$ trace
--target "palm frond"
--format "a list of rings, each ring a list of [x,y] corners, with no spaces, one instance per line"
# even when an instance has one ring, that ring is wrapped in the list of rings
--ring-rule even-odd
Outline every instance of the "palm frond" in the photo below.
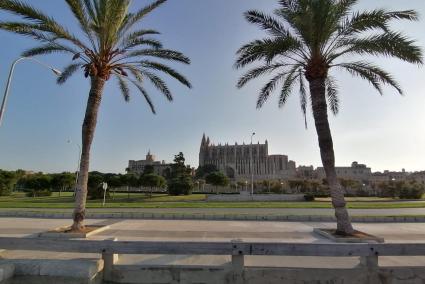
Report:
[[[284,26],[276,19],[261,12],[253,10],[249,11],[247,11],[244,15],[247,21],[251,23],[259,25],[262,29],[266,30],[269,33],[274,36],[282,36],[286,37],[288,34],[288,32]]]
[[[362,39],[353,39],[343,40],[338,44],[342,47],[347,46],[345,50],[331,57],[334,59],[344,54],[356,54],[363,55],[367,54],[372,55],[380,55],[398,58],[404,61],[417,64],[422,64],[423,62],[422,50],[419,46],[415,45],[415,41],[408,38],[400,33],[387,31],[386,33],[382,34],[369,36]]]
[[[249,81],[267,73],[269,73],[275,70],[280,67],[281,67],[285,66],[284,65],[279,63],[277,64],[265,65],[251,69],[240,78],[237,84],[237,88],[241,88],[246,85]]]
[[[287,100],[292,92],[292,88],[296,81],[298,75],[296,71],[297,70],[292,70],[287,76],[283,84],[279,98],[278,106],[281,108],[286,104]]]
[[[74,63],[76,64],[71,64],[66,67],[65,68],[57,79],[57,83],[60,84],[60,85],[65,83],[77,70],[83,66],[83,64],[79,63]]]
[[[404,94],[399,84],[395,80],[389,73],[374,65],[370,63],[362,61],[358,61],[354,62],[337,64],[336,66],[341,67],[345,69],[351,73],[351,74],[359,76],[364,79],[368,80],[382,95],[382,88],[381,90],[380,84],[386,84],[396,89],[399,94]]]
[[[26,36],[28,36],[44,43],[54,43],[57,38],[56,36],[49,35],[49,34],[42,31],[40,25],[35,24],[31,24],[19,22],[0,22],[0,29],[3,30]]]
[[[65,28],[58,23],[52,18],[47,16],[40,11],[33,7],[20,1],[16,0],[2,0],[0,3],[0,9],[6,11],[10,12],[16,15],[20,16],[34,24],[34,29],[38,26],[37,30],[51,33],[53,35],[63,40],[69,41],[78,46],[82,48],[86,48],[84,44],[73,35]]]
[[[125,45],[126,42],[130,42],[133,40],[137,39],[146,35],[157,35],[161,33],[151,29],[142,29],[134,32],[130,33],[127,35],[122,37],[122,41],[121,45]]]
[[[122,76],[117,74],[115,77],[117,78],[119,85],[119,87],[125,101],[128,102],[130,101],[130,91],[127,82],[121,77]]]
[[[264,60],[269,63],[278,56],[282,56],[286,54],[285,53],[299,49],[301,45],[296,39],[290,36],[282,37],[270,39],[268,38],[261,40],[256,40],[245,45],[237,51],[238,58],[237,59],[235,65],[236,68],[241,68],[255,61]]]
[[[123,45],[122,49],[126,50],[134,47],[146,45],[156,49],[161,49],[163,46],[161,42],[157,40],[153,39],[143,38],[136,38],[127,41],[123,43]]]
[[[309,128],[308,127],[307,122],[307,104],[308,106],[307,94],[304,81],[303,76],[301,69],[297,72],[299,72],[298,76],[299,82],[300,92],[299,90],[300,96],[300,103],[301,109],[304,119],[305,125],[305,129]]]
[[[144,88],[137,82],[133,80],[130,80],[139,90],[143,96],[153,114],[156,114],[155,108],[152,101],[150,97]]]
[[[81,28],[91,43],[93,48],[96,49],[96,47],[94,39],[91,28],[90,27],[90,21],[85,8],[85,3],[84,5],[83,0],[65,0],[68,5],[74,16],[78,21],[80,25]]]
[[[261,90],[257,100],[257,109],[260,109],[264,104],[266,102],[270,95],[275,89],[281,80],[283,80],[286,73],[284,72],[282,72],[273,77]]]
[[[148,71],[142,71],[141,73],[148,78],[151,83],[168,99],[166,100],[172,101],[173,99],[172,95],[168,87],[164,81],[159,77],[155,74]]]
[[[192,86],[188,79],[186,78],[175,70],[163,64],[156,62],[149,61],[145,60],[144,60],[140,62],[140,63],[142,67],[157,70],[165,73],[169,75],[177,80],[181,83],[189,88],[192,88]]]
[[[122,65],[122,68],[124,68],[130,71],[130,72],[135,78],[138,82],[142,83],[143,81],[143,76],[141,72],[138,68],[134,66],[129,64],[124,64],[126,65]]]
[[[166,2],[168,0],[157,0],[152,3],[144,7],[136,12],[136,13],[129,15],[128,19],[124,22],[120,29],[120,33],[122,34],[129,30],[132,27],[138,22],[155,9]]]
[[[127,58],[143,56],[153,57],[181,62],[181,63],[190,64],[190,59],[184,55],[180,52],[172,50],[166,49],[140,49],[142,50],[137,50],[129,52],[124,58]]]
[[[329,106],[329,108],[334,115],[337,115],[339,111],[339,106],[340,104],[338,94],[338,87],[336,83],[336,81],[332,76],[328,76],[325,82],[326,88],[326,93],[327,99]]]
[[[38,55],[42,55],[54,53],[68,53],[75,54],[79,52],[69,47],[64,46],[59,44],[55,44],[49,43],[44,45],[33,48],[27,50],[22,53],[22,56],[29,57]]]

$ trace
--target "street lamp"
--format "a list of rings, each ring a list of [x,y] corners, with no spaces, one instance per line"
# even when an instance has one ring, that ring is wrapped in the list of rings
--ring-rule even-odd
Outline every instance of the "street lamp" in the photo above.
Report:
[[[254,185],[253,187],[253,178],[254,174],[253,169],[253,163],[252,158],[253,160],[252,153],[253,137],[255,134],[255,132],[253,132],[251,136],[251,144],[250,159],[251,175],[251,195],[253,195],[254,194],[253,189]]]
[[[1,126],[6,106],[8,96],[11,83],[14,70],[15,67],[17,63],[23,60],[30,60],[42,66],[51,70],[56,76],[61,76],[62,72],[34,58],[30,57],[20,57],[13,62],[10,69],[6,87],[2,103],[0,110],[0,126]]]
[[[82,152],[81,147],[78,143],[73,143],[69,138],[67,141],[68,144],[73,144],[77,146],[79,151],[78,158],[78,162],[76,172],[75,187],[74,192],[75,194],[75,190],[77,187],[79,175],[79,169],[80,165],[81,155]]]

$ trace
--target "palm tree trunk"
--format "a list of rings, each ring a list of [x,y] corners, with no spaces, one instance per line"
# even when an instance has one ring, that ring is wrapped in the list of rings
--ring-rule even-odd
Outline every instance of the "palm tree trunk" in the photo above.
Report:
[[[101,101],[105,80],[99,77],[91,77],[91,87],[88,99],[85,116],[82,128],[82,149],[79,174],[78,179],[75,200],[75,204],[73,216],[73,224],[71,228],[74,231],[81,231],[84,227],[85,210],[87,195],[87,187],[91,146],[97,122],[97,117],[99,108]]]
[[[337,221],[337,234],[348,235],[352,235],[354,232],[347,210],[343,192],[337,178],[335,167],[335,161],[332,137],[329,125],[327,111],[327,105],[325,93],[325,82],[324,78],[317,78],[309,81],[310,91],[312,103],[313,113],[320,149],[322,162],[330,190],[332,200],[332,204],[335,209],[335,214]]]

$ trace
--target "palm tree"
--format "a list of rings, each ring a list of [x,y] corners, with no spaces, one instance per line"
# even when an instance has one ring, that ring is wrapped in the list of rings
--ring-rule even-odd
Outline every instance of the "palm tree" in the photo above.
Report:
[[[418,20],[417,14],[414,10],[398,11],[389,11],[382,9],[359,12],[351,11],[358,0],[280,0],[278,7],[271,16],[255,10],[244,13],[246,20],[266,31],[268,37],[253,41],[240,48],[237,53],[236,68],[241,68],[254,63],[260,63],[243,75],[239,80],[237,86],[241,89],[248,81],[263,75],[269,74],[273,76],[261,90],[257,102],[257,108],[261,108],[275,89],[280,88],[279,107],[284,106],[294,87],[299,90],[301,108],[305,120],[308,104],[311,104],[323,164],[330,189],[337,222],[337,233],[351,235],[354,231],[346,207],[344,196],[337,179],[332,138],[328,120],[327,106],[335,116],[339,109],[338,88],[334,79],[330,74],[330,70],[344,70],[353,75],[366,80],[382,94],[382,84],[394,87],[398,93],[403,94],[400,86],[388,72],[365,60],[354,61],[353,56],[366,55],[394,57],[410,63],[422,64],[422,53],[420,48],[411,40],[401,33],[393,31],[390,26],[391,20]],[[306,86],[306,80],[309,85],[309,95]]]
[[[69,54],[74,62],[65,68],[63,74],[58,79],[58,83],[62,84],[76,72],[82,70],[86,78],[90,78],[91,85],[82,130],[82,152],[73,219],[72,230],[78,231],[84,229],[85,205],[86,201],[90,151],[97,121],[98,112],[105,84],[113,76],[117,81],[124,99],[129,102],[130,96],[130,84],[134,86],[143,96],[153,113],[156,113],[153,104],[144,86],[145,80],[153,84],[170,102],[174,97],[164,81],[160,78],[156,72],[162,72],[176,79],[190,89],[191,85],[186,78],[170,67],[160,61],[166,60],[190,64],[190,59],[179,52],[163,48],[161,42],[151,37],[160,33],[151,29],[141,29],[136,26],[144,17],[167,0],[157,0],[134,13],[128,12],[131,0],[66,0],[67,5],[78,23],[83,35],[80,39],[54,19],[46,15],[41,11],[21,1],[15,0],[0,0],[0,9],[20,17],[21,21],[14,21],[0,22],[0,29],[16,33],[37,40],[41,45],[25,51],[23,56],[32,56],[59,53]]]

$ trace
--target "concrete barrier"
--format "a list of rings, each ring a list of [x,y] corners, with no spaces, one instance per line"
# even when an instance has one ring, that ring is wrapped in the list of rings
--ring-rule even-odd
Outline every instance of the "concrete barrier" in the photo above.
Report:
[[[267,201],[277,201],[275,202],[282,201],[304,201],[304,194],[256,194],[252,195],[248,194],[208,194],[206,201],[223,202],[241,202],[256,201],[260,202]]]
[[[103,277],[102,273],[103,269],[103,259],[86,259],[64,260],[40,259],[4,259],[0,261],[0,284],[2,267],[9,267],[6,271],[9,279],[11,276],[21,278],[19,283],[69,283],[96,284],[101,283]],[[13,272],[10,268],[13,267]]]
[[[380,268],[376,270],[370,270],[361,267],[350,269],[308,268],[278,268],[256,267],[247,267],[238,272],[231,269],[231,265],[219,267],[202,267],[204,266],[192,267],[179,266],[171,267],[148,267],[128,265],[115,265],[110,281],[114,283],[139,284],[157,284],[168,283],[191,284],[197,283],[208,284],[235,284],[239,283],[248,284],[261,284],[265,283],[270,284],[296,284],[300,283],[307,284],[385,284],[389,283],[394,284],[405,284],[422,283],[425,276],[425,270],[421,267],[402,267]]]
[[[8,263],[2,263],[4,264],[0,264],[0,283],[2,283],[7,280],[14,276],[15,268],[16,267],[12,264]]]
[[[140,241],[92,240],[70,240],[56,239],[0,237],[0,248],[16,250],[91,253],[102,253],[103,260],[94,260],[90,263],[86,260],[1,260],[0,264],[14,264],[16,276],[27,276],[52,277],[47,279],[61,279],[58,283],[73,283],[62,281],[62,279],[81,279],[77,283],[95,284],[103,274],[104,280],[118,283],[174,283],[187,284],[202,283],[206,284],[213,283],[253,283],[267,283],[344,284],[399,284],[422,283],[425,278],[425,269],[421,267],[379,267],[378,258],[382,256],[425,256],[425,243],[417,243],[292,243],[242,242],[237,240],[224,242]],[[158,266],[124,266],[114,263],[114,254],[194,255],[231,255],[231,263],[219,266],[176,266],[172,265]],[[351,269],[323,268],[281,268],[259,267],[245,266],[244,256],[295,256],[342,257],[355,258],[361,261],[354,263]],[[56,283],[49,280],[41,283]]]

